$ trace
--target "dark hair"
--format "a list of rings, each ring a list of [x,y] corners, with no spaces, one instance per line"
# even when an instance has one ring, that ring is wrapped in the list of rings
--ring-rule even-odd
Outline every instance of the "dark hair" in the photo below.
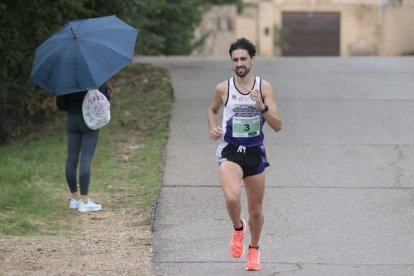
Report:
[[[249,40],[245,38],[240,38],[235,41],[237,42],[232,43],[229,49],[229,53],[231,57],[232,52],[237,49],[242,49],[247,50],[251,58],[252,57],[256,55],[256,48],[254,44]]]

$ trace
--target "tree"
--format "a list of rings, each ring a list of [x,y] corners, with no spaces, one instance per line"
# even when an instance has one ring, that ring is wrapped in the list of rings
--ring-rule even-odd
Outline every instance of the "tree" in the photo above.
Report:
[[[42,114],[42,108],[35,107],[38,102],[41,106],[43,103],[41,94],[34,94],[34,89],[29,80],[29,76],[33,57],[35,49],[43,40],[60,26],[63,25],[68,18],[75,18],[78,16],[88,16],[92,13],[83,8],[84,0],[70,1],[23,0],[19,1],[3,0],[0,4],[0,52],[0,59],[2,62],[2,66],[0,70],[0,80],[2,85],[0,87],[0,139],[4,140],[6,136],[18,136],[21,129],[18,127],[24,124],[26,128],[30,126],[31,122],[38,118],[34,114],[34,109],[40,110]],[[33,100],[37,100],[36,104]]]
[[[138,41],[137,53],[147,55],[186,55],[190,54],[196,45],[193,40],[194,36],[194,31],[201,19],[202,13],[201,6],[203,1],[199,0],[182,0],[178,1],[162,0],[154,1],[148,0],[136,1],[136,18],[134,22],[141,32],[141,37]]]

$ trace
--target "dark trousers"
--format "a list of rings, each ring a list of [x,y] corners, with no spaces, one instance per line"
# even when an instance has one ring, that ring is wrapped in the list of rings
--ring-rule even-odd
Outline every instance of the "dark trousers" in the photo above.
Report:
[[[68,142],[67,153],[67,157],[65,173],[68,185],[70,189],[71,193],[77,192],[77,169],[79,163],[79,179],[80,195],[88,195],[89,184],[91,173],[91,164],[98,140],[99,134],[99,130],[92,130],[87,127],[83,119],[82,114],[68,114],[67,123],[67,138]]]

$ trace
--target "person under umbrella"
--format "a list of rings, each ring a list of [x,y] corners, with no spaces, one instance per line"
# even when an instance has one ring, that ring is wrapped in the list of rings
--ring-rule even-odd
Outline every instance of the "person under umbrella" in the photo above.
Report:
[[[132,62],[138,30],[113,15],[73,21],[69,22],[40,45],[36,50],[30,79],[35,83],[57,97],[56,102],[58,108],[67,111],[68,154],[66,162],[65,174],[72,197],[69,204],[69,208],[76,208],[81,212],[98,211],[102,209],[101,204],[97,204],[88,196],[89,184],[91,173],[91,164],[98,140],[99,130],[93,130],[86,125],[82,110],[83,100],[88,90],[99,89],[109,100],[111,96],[111,88],[105,83],[120,70]],[[79,178],[76,174],[79,163]],[[78,181],[79,182],[80,194],[78,190]]]
[[[63,95],[56,97],[56,104],[58,108],[67,112],[67,157],[65,171],[66,178],[72,197],[69,204],[69,208],[77,209],[81,212],[101,211],[102,205],[94,202],[88,195],[89,186],[91,174],[91,164],[98,140],[99,134],[99,129],[93,130],[87,127],[82,114],[82,103],[87,91]],[[112,94],[112,87],[105,82],[99,89],[110,101]],[[78,183],[79,183],[80,194],[78,190]],[[79,170],[79,176],[76,174]]]

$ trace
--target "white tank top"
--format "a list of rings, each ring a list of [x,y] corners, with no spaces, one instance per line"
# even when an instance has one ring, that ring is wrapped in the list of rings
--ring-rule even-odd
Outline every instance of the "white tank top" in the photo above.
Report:
[[[228,143],[238,146],[242,146],[249,147],[258,146],[263,144],[264,136],[262,128],[265,121],[262,114],[250,96],[250,92],[244,93],[241,92],[236,88],[234,76],[228,80],[228,91],[227,100],[224,107],[222,127],[223,133],[223,140]],[[252,90],[258,90],[261,94],[261,77],[255,77],[255,81]]]

